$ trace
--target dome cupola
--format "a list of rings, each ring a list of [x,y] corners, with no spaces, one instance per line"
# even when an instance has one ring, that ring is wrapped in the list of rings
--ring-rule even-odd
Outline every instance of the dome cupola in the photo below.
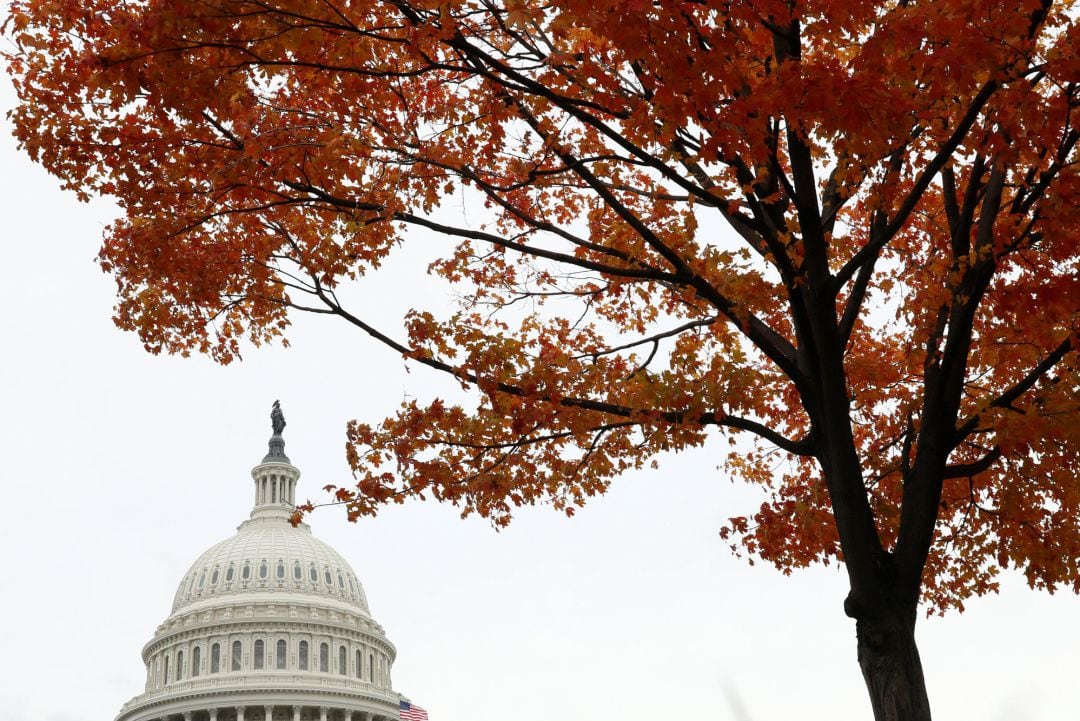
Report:
[[[301,472],[292,465],[284,450],[284,440],[282,434],[286,424],[279,401],[275,401],[271,413],[272,430],[274,434],[270,437],[268,452],[260,464],[253,468],[251,474],[255,484],[255,500],[251,517],[280,517],[289,518],[295,508],[295,488]]]
[[[285,454],[283,435],[286,420],[276,400],[271,414],[272,430],[268,453],[251,473],[255,488],[253,509],[234,535],[214,545],[198,557],[181,580],[169,615],[142,651],[147,670],[145,692],[126,703],[115,721],[397,721],[400,696],[392,689],[390,671],[397,652],[370,614],[363,587],[349,563],[328,545],[315,538],[306,524],[292,525],[289,520],[295,508],[295,492],[300,473]]]

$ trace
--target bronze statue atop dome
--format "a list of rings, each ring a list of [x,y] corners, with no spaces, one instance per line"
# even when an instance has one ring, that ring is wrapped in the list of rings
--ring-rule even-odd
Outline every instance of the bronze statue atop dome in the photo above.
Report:
[[[270,417],[271,417],[272,429],[274,435],[281,435],[286,425],[285,417],[281,409],[279,400],[275,400],[272,409]]]

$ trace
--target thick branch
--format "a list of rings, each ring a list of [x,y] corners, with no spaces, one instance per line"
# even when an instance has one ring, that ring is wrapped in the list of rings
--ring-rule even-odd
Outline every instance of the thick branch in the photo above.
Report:
[[[961,478],[970,478],[989,469],[1001,456],[1002,452],[999,446],[994,446],[991,450],[978,460],[970,463],[951,465],[946,466],[943,476],[944,479]]]
[[[986,408],[1007,408],[1029,390],[1059,362],[1072,348],[1075,341],[1071,335],[1065,339],[1025,376],[1016,383],[996,397],[988,404]],[[953,447],[957,446],[978,427],[980,415],[976,413],[959,424],[953,437]]]
[[[867,262],[882,249],[903,226],[934,178],[945,165],[975,123],[986,104],[1000,86],[996,81],[992,80],[983,86],[970,103],[967,110],[954,131],[920,173],[911,190],[903,200],[895,215],[884,228],[883,232],[852,256],[836,275],[833,282],[836,288],[842,287],[863,264]]]
[[[707,412],[690,415],[682,411],[667,411],[652,409],[642,409],[586,398],[540,396],[539,400],[564,407],[582,409],[643,423],[654,421],[673,424],[728,427],[752,432],[782,449],[797,455],[810,455],[813,450],[811,439],[793,440],[759,422],[719,412]],[[317,295],[334,313],[356,326],[373,338],[395,350],[411,360],[477,387],[482,385],[484,379],[472,372],[418,352],[391,338],[346,310],[319,288]],[[524,397],[534,395],[515,385],[504,382],[496,382],[493,387],[498,392],[513,396]]]

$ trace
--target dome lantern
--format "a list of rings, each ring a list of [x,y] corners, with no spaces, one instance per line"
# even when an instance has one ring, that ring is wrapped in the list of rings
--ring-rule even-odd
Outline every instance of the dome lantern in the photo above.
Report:
[[[269,517],[290,517],[295,507],[295,488],[300,475],[299,469],[292,465],[284,450],[284,440],[282,434],[286,423],[279,401],[275,401],[271,412],[272,434],[268,444],[268,452],[259,465],[252,469],[251,474],[255,484],[255,499],[250,518]]]

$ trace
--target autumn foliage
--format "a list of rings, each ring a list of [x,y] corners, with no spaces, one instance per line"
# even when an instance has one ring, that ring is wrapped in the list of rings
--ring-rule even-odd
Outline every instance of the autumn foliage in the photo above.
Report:
[[[13,115],[23,147],[77,193],[115,196],[125,215],[106,232],[100,263],[118,282],[117,323],[138,333],[150,351],[202,352],[229,363],[242,345],[281,339],[296,310],[329,313],[474,392],[475,405],[411,402],[380,424],[351,423],[348,451],[358,485],[333,490],[354,518],[410,496],[433,496],[504,524],[519,505],[548,501],[569,514],[623,472],[726,433],[758,440],[727,458],[726,472],[767,490],[768,502],[722,529],[735,548],[786,569],[843,559],[853,586],[846,611],[864,624],[895,617],[913,628],[916,602],[941,612],[994,589],[1000,568],[1018,567],[1034,587],[1080,589],[1080,243],[1080,55],[1076,5],[1033,0],[624,2],[597,0],[428,2],[345,0],[16,0],[6,29],[17,47],[8,57],[22,102]],[[416,308],[400,332],[378,327],[337,293],[419,236],[445,243],[430,271],[453,283],[462,300],[452,312]],[[453,210],[465,200],[478,209],[469,220]]]

